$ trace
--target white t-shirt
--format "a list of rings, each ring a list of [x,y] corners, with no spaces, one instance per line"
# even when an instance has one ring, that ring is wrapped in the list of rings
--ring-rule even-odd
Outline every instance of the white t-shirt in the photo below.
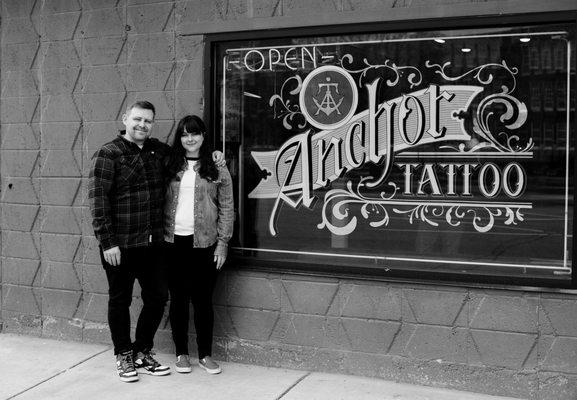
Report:
[[[186,236],[194,234],[194,204],[195,186],[196,174],[194,167],[198,161],[195,160],[187,160],[188,168],[185,170],[181,180],[175,217],[175,234],[181,236]]]

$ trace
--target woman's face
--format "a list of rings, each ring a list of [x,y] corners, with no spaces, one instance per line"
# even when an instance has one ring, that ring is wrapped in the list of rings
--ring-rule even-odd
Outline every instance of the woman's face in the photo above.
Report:
[[[192,157],[199,157],[199,152],[204,140],[204,136],[199,132],[189,133],[184,130],[181,137],[181,142],[183,147],[186,151],[186,155]]]

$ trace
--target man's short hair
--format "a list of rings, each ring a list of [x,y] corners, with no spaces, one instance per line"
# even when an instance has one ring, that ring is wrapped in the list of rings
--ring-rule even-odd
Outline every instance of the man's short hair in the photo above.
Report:
[[[153,118],[155,115],[155,108],[153,104],[147,101],[136,101],[128,106],[126,110],[127,114],[128,113],[134,108],[138,108],[147,110],[151,110],[153,113]]]

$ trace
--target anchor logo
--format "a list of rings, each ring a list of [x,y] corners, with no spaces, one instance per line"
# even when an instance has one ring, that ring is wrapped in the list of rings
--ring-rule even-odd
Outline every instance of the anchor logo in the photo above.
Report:
[[[315,97],[313,100],[315,104],[316,104],[318,108],[315,114],[316,116],[322,111],[325,115],[330,116],[335,110],[339,116],[341,113],[339,108],[345,98],[342,96],[337,104],[332,93],[332,89],[334,89],[335,93],[339,95],[338,83],[319,83],[318,86],[318,90],[317,94],[321,93],[321,89],[325,89],[325,94],[320,104]],[[326,81],[330,82],[331,78],[327,76]]]
[[[323,130],[335,129],[347,123],[355,113],[358,101],[358,95],[355,82],[348,72],[341,68],[336,66],[324,66],[314,70],[304,79],[299,96],[300,109],[307,120],[313,126]]]

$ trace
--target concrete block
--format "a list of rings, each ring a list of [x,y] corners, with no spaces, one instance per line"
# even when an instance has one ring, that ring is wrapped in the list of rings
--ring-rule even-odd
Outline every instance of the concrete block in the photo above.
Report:
[[[567,337],[544,337],[540,343],[540,351],[541,355],[540,370],[551,372],[560,372],[572,374],[577,374],[577,338]]]
[[[31,315],[18,312],[15,312],[4,309],[2,310],[3,328],[3,333],[10,333],[34,336],[40,336],[42,327],[42,318],[38,315]]]
[[[370,377],[376,377],[391,381],[399,381],[400,367],[399,363],[400,357],[380,354],[375,354],[356,352],[346,352],[340,369],[339,370],[340,373]]]
[[[266,276],[260,276],[238,273],[232,273],[228,275],[227,300],[227,304],[232,306],[279,311],[281,306],[280,285],[280,280]]]
[[[174,61],[175,57],[175,52],[174,35],[171,33],[158,33],[154,34],[147,34],[129,35],[126,43],[128,50],[128,63],[132,64],[139,63],[165,62]]]
[[[516,332],[537,333],[538,329],[538,297],[529,295],[517,296],[519,295],[506,296],[494,295],[490,293],[476,292],[472,292],[470,303],[470,319],[469,323],[471,328]]]
[[[42,40],[59,41],[70,40],[74,38],[75,34],[81,14],[80,12],[76,11],[74,12],[70,12],[50,14],[46,14],[42,16],[41,28]]]
[[[124,15],[125,11],[123,7],[117,8],[105,8],[95,9],[91,11],[83,11],[80,26],[80,30],[85,38],[111,36],[122,36],[125,32],[126,24]],[[92,1],[93,5],[96,2]]]
[[[279,316],[278,312],[260,310],[256,310],[236,307],[229,307],[228,312],[234,326],[234,329],[240,338],[250,340],[257,340],[264,341],[268,340]]]
[[[109,121],[105,122],[88,122],[84,123],[83,148],[85,151],[86,160],[89,161],[94,153],[96,151],[104,144],[114,139],[118,134],[121,123],[114,121]],[[82,163],[86,166],[86,162]]]
[[[2,257],[2,281],[4,285],[9,284],[24,286],[34,286],[36,277],[40,267],[40,260],[36,260],[20,258],[16,258]]]
[[[176,115],[182,115],[193,114],[202,115],[204,108],[203,92],[200,90],[179,90],[175,92],[175,111]]]
[[[0,118],[3,123],[27,123],[36,122],[38,119],[38,114],[36,111],[39,104],[40,97],[36,96],[31,97],[22,97],[2,99],[0,103]]]
[[[63,206],[66,205],[71,206],[74,204],[80,188],[80,179],[72,178],[40,178],[41,186],[41,194],[42,204],[47,205],[59,205]]]
[[[43,263],[42,272],[42,288],[70,290],[77,291],[82,290],[82,287],[79,275],[74,264],[72,263],[67,263],[48,261]]]
[[[48,260],[68,263],[72,263],[74,261],[78,261],[78,258],[82,258],[77,256],[80,251],[80,245],[81,237],[78,235],[41,234],[41,248],[43,260],[48,261]]]
[[[32,287],[26,286],[19,286],[4,284],[3,287],[3,310],[16,312],[29,315],[41,315],[40,306],[40,299],[36,297],[35,291]]]
[[[90,343],[99,343],[112,345],[111,336],[108,324],[107,323],[89,322],[85,321],[83,331],[83,342]]]
[[[154,63],[150,64],[142,64],[130,65],[128,66],[126,86],[127,90],[132,92],[137,91],[154,91],[173,90],[174,86],[174,63]]]
[[[401,320],[402,291],[396,287],[384,284],[350,284],[346,283],[341,285],[333,303],[329,311],[329,315],[337,315],[345,317],[377,319],[382,320]]]
[[[143,4],[127,7],[127,24],[131,27],[131,32],[140,33],[172,32],[174,29],[174,19],[173,10],[174,6],[173,2],[162,2],[164,3],[152,4]]]
[[[128,94],[126,104],[130,104],[137,99],[141,99],[150,101],[155,105],[156,111],[155,123],[154,128],[154,132],[158,132],[159,122],[164,119],[171,120],[175,120],[174,105],[175,100],[174,93],[171,89],[170,91],[139,92],[131,92]],[[160,138],[160,136],[153,133],[155,136]]]
[[[42,105],[41,116],[42,122],[66,122],[81,121],[78,102],[81,100],[70,94],[59,94],[57,95],[45,95],[42,99]]]
[[[538,387],[536,371],[514,371],[501,368],[489,368],[434,361],[413,360],[402,358],[399,362],[399,381],[408,383],[485,393],[490,395],[503,396],[512,396],[525,399],[536,399]]]
[[[283,314],[274,331],[271,339],[287,344],[334,349],[346,349],[350,350],[351,345],[341,324],[338,318],[329,318],[321,316],[311,315],[287,314]]]
[[[392,8],[397,1],[395,0],[345,0],[343,3],[343,11],[364,11],[362,12],[371,11],[382,11],[383,9]]]
[[[126,0],[79,0],[83,10],[94,10],[124,6],[126,4]]]
[[[32,68],[36,55],[40,48],[40,42],[31,42],[33,43],[15,44],[3,44],[1,48],[1,62],[2,72],[14,70],[18,71]]]
[[[66,318],[71,319],[75,317],[78,308],[81,302],[82,292],[75,291],[57,290],[42,288],[40,291],[42,299],[41,303],[42,305],[42,315],[46,316]]]
[[[5,230],[22,231],[27,232],[31,231],[38,215],[39,210],[39,206],[31,205],[3,204],[1,212],[2,218],[2,229]]]
[[[285,296],[283,296],[281,306],[284,311],[308,314],[313,314],[326,315],[328,310],[332,303],[338,288],[338,283],[334,282],[314,282],[282,280],[282,285]]]
[[[29,204],[36,205],[39,203],[39,199],[37,195],[39,188],[37,188],[37,184],[34,179],[26,178],[3,178],[2,203]]]
[[[80,231],[79,220],[75,211],[70,207],[43,206],[40,217],[41,219],[41,225],[40,230],[44,233],[70,234],[75,235],[80,235]]]
[[[468,311],[467,304],[468,296],[466,290],[457,291],[439,290],[427,290],[405,289],[403,291],[405,305],[403,308],[403,320],[409,322],[414,322],[424,324],[429,324],[453,326],[467,326]]]
[[[84,69],[84,75],[82,89],[83,93],[97,93],[120,92],[125,91],[126,89],[123,76],[125,68],[117,65],[106,65],[104,66],[97,66]]]
[[[473,341],[474,351],[476,351],[483,365],[501,367],[519,370],[532,369],[536,367],[537,363],[536,353],[537,336],[532,334],[525,334],[505,332],[496,332],[481,330],[471,330],[471,336]]]
[[[175,70],[176,78],[176,90],[203,90],[203,69],[201,60],[195,60],[194,62],[178,63],[176,66],[176,72]]]
[[[70,150],[77,147],[76,143],[82,140],[79,136],[81,132],[81,123],[79,122],[68,122],[46,123],[41,123],[41,144],[42,149],[61,150]]]
[[[126,56],[123,52],[124,45],[126,40],[126,35],[121,36],[85,38],[83,42],[82,55],[82,63],[86,66],[90,66],[116,64],[122,64],[126,63]]]
[[[6,257],[10,257],[32,259],[36,260],[40,258],[35,241],[32,234],[28,232],[20,232],[3,230],[2,247],[2,255]]]
[[[574,375],[563,374],[547,372],[538,372],[538,394],[537,398],[545,400],[553,399],[558,400],[572,400],[577,398],[577,377]]]
[[[178,119],[172,119],[167,120],[155,120],[153,135],[159,140],[163,142],[168,144],[172,143],[173,138],[171,135],[175,129]],[[184,113],[180,115],[185,115]]]
[[[572,298],[562,299],[555,299],[541,298],[540,302],[539,323],[540,331],[545,334],[552,334],[577,337],[577,319],[572,317],[573,316],[577,315],[577,301]],[[547,326],[551,326],[552,332],[544,329]]]
[[[341,2],[336,2],[332,0],[283,0],[283,16],[289,16],[310,15],[312,10],[317,14],[321,14],[334,13],[340,11],[340,6]]]
[[[68,12],[77,11],[81,11],[81,6],[79,0],[47,0],[43,2],[41,10],[42,14],[48,14]]]
[[[194,0],[190,1],[180,1],[176,2],[175,13],[175,28],[178,33],[188,34],[190,29],[198,22],[222,21],[224,17],[224,12],[223,7],[227,7],[221,3],[223,2],[207,2],[200,0]]]
[[[204,44],[202,35],[189,35],[185,36],[181,35],[176,35],[176,60],[179,61],[202,60],[203,58]]]
[[[2,152],[2,156],[0,160],[0,165],[1,171],[4,176],[19,177],[29,177],[35,175],[37,162],[39,155],[39,150],[18,150],[12,151],[4,150]]]
[[[85,302],[84,313],[83,319],[87,321],[102,323],[107,323],[108,301],[108,295],[90,293],[89,295],[85,293],[85,297],[84,302]],[[88,323],[84,326],[88,329]]]
[[[108,285],[105,271],[104,270],[101,265],[87,264],[81,264],[82,278],[82,288],[85,293],[91,293],[107,295],[108,293]]]
[[[20,71],[7,71],[2,74],[2,91],[1,96],[2,98],[13,97],[31,97],[38,96],[39,93],[36,75],[37,71],[33,70],[24,69]]]
[[[42,316],[42,336],[45,337],[61,340],[81,341],[83,332],[82,321],[77,319],[61,318],[57,318],[50,316]]]
[[[282,16],[283,9],[281,0],[272,0],[274,1],[266,0],[253,0],[252,5],[252,16],[255,18],[278,17]]]
[[[400,337],[398,340],[405,343],[405,355],[411,358],[426,360],[438,360],[441,362],[458,363],[467,364],[468,337],[468,333],[466,329],[437,326],[417,325],[411,336],[407,338]]]
[[[76,151],[72,152],[67,150],[46,150],[43,154],[43,160],[40,173],[44,177],[81,177],[80,159],[81,155],[81,151]]]
[[[80,67],[70,67],[68,68],[64,68],[50,69],[46,68],[42,69],[42,85],[41,90],[44,95],[70,94],[77,90],[77,84],[81,71]]]
[[[65,41],[56,41],[43,43],[42,48],[42,53],[41,64],[43,69],[72,68],[81,66],[80,56],[81,42],[80,40],[69,40]]]
[[[82,100],[83,109],[82,114],[85,121],[118,121],[123,112],[123,107],[126,95],[125,92],[120,92],[116,93],[90,94],[83,95]]]
[[[15,18],[28,17],[32,14],[34,6],[36,2],[35,0],[3,0],[2,3],[2,10],[3,20],[6,18]]]
[[[1,143],[1,150],[35,150],[40,148],[39,141],[35,132],[38,124],[3,124],[1,127],[2,135],[0,135]]]
[[[350,341],[353,350],[368,353],[372,353],[383,354],[387,352],[396,336],[400,330],[400,322],[387,322],[371,320],[347,318],[342,318],[341,322]]]
[[[83,250],[82,254],[83,258],[82,262],[84,263],[101,266],[101,260],[99,254],[99,244],[97,240],[94,236],[84,236],[82,239]]]

